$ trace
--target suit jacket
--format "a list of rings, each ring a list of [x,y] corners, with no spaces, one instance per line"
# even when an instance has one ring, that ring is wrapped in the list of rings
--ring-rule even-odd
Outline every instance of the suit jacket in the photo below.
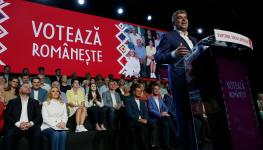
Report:
[[[174,51],[180,44],[181,42],[187,49],[191,50],[187,43],[186,42],[180,35],[178,32],[179,31],[174,30],[174,31],[169,32],[163,36],[158,47],[157,46],[157,51],[155,55],[155,60],[160,64],[170,64],[168,65],[169,79],[169,83],[172,90],[179,88],[180,88],[186,84],[185,78],[185,74],[184,61],[181,61],[183,57],[181,56],[176,56],[174,59],[171,55],[172,51]],[[195,45],[197,41],[196,39],[190,36],[189,35],[189,39],[192,41],[193,45]]]
[[[113,107],[113,104],[111,95],[110,91],[107,91],[102,94],[102,98],[104,103],[104,106]],[[119,104],[121,103],[121,99],[119,93],[115,92],[116,103]]]
[[[47,100],[47,90],[40,88],[39,90],[38,97],[38,101],[40,101],[42,103]],[[34,99],[34,91],[32,88],[32,91],[30,95],[30,97]]]
[[[158,119],[161,117],[161,112],[167,112],[169,111],[168,108],[163,101],[164,100],[159,99],[159,102],[160,112],[157,105],[153,97],[154,96],[150,96],[149,98],[148,96],[147,106],[148,104],[149,113],[149,117],[150,121],[154,124],[156,124]]]
[[[20,119],[22,108],[21,98],[19,97],[9,101],[9,102],[6,108],[5,113],[5,124],[7,130],[9,128],[15,126],[15,123],[19,121]],[[38,101],[35,100],[31,98],[29,98],[28,103],[27,109],[28,115],[28,119],[30,123],[31,120],[34,124],[34,126],[40,126],[42,122],[41,108]]]
[[[4,103],[0,101],[0,134],[2,130],[3,129],[4,121]]]
[[[147,120],[149,119],[148,112],[148,111],[144,102],[140,100],[140,109],[139,109],[134,97],[133,96],[128,98],[127,97],[127,102],[125,106],[127,110],[127,113],[129,120],[130,123],[135,122],[139,119],[139,117],[140,115],[142,119],[147,119]]]
[[[170,96],[166,94],[165,93],[163,100],[167,107],[168,107],[169,113],[170,114],[172,118],[176,118],[176,110],[174,102],[172,96]]]

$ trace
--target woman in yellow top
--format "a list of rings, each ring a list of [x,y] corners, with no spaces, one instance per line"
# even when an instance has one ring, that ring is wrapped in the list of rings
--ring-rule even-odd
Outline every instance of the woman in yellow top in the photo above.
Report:
[[[89,131],[84,127],[84,123],[87,115],[87,111],[84,105],[85,101],[85,96],[84,92],[80,87],[79,82],[77,79],[73,79],[71,82],[72,86],[71,90],[68,90],[66,93],[68,108],[69,117],[73,116],[75,113],[76,123],[76,128],[75,132],[80,132]]]
[[[154,59],[154,54],[156,53],[156,49],[153,44],[153,41],[151,40],[149,40],[149,44],[150,45],[146,46],[146,52],[147,60],[146,65],[149,66],[150,66],[150,78],[156,78],[155,72],[156,70],[156,63]]]

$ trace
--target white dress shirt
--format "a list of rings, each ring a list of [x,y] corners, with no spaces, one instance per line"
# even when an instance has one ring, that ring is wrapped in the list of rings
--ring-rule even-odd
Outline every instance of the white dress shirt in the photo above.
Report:
[[[156,104],[158,108],[159,113],[160,111],[160,103],[158,97],[154,97],[156,96],[153,97]]]
[[[43,130],[52,127],[56,127],[57,124],[61,122],[64,122],[66,124],[68,119],[66,106],[65,103],[62,103],[57,100],[52,99],[49,104],[48,101],[45,101],[42,106],[42,112],[43,122],[41,126],[41,130]]]
[[[50,85],[46,83],[43,83],[45,84],[40,87],[48,91],[51,89]]]
[[[25,98],[27,99],[23,99],[21,98],[22,107],[21,114],[19,121],[14,124],[18,127],[20,127],[20,124],[23,122],[29,122],[28,118],[27,109],[29,97]],[[31,125],[35,124],[31,121],[31,123],[30,121]]]
[[[192,47],[194,47],[192,42],[188,36],[188,32],[186,32],[186,34],[181,31],[175,29],[179,34],[186,42],[187,44],[190,48],[189,52],[190,51],[194,48]],[[175,50],[173,51],[172,51],[171,55],[174,59],[176,56],[176,50]]]
[[[34,95],[34,99],[37,100],[38,100],[38,96],[39,92],[38,90],[33,90]]]
[[[190,48],[191,51],[193,48],[193,44],[188,35],[188,32],[186,32],[186,34],[181,31],[177,30],[182,38],[184,39]]]
[[[115,91],[110,91],[111,96],[113,105],[113,107],[117,105],[117,103],[115,95]]]
[[[139,110],[140,110],[140,100],[139,99],[135,99],[135,101],[137,105]],[[139,119],[141,119],[141,116],[139,116]]]

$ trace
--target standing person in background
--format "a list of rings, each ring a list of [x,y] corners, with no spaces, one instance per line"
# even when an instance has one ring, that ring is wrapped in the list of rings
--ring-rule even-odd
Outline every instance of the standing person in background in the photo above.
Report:
[[[156,62],[162,64],[168,64],[169,78],[169,82],[175,103],[179,135],[181,137],[179,138],[183,149],[184,150],[196,149],[196,143],[194,137],[194,135],[190,129],[193,129],[193,122],[191,110],[187,84],[185,70],[185,65],[183,59],[183,57],[190,53],[191,50],[196,42],[196,39],[188,35],[187,28],[188,30],[188,18],[186,10],[177,10],[172,17],[172,23],[174,27],[174,30],[164,35],[160,42],[159,46],[157,47],[157,51],[155,57]]]
[[[147,59],[146,66],[150,67],[150,78],[156,78],[155,72],[156,70],[156,63],[154,57],[155,52],[156,54],[156,49],[153,44],[153,41],[151,40],[149,40],[149,44],[150,45],[146,46],[146,57]]]

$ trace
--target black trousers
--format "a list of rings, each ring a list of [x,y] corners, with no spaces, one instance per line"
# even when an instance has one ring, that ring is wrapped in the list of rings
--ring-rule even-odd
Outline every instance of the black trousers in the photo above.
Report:
[[[93,107],[88,108],[88,114],[90,115],[88,115],[90,119],[91,123],[95,125],[96,123],[100,124],[104,123],[103,109],[101,107],[95,106],[91,106]]]
[[[33,126],[27,130],[20,130],[18,127],[14,126],[6,130],[4,138],[4,149],[7,150],[15,150],[16,148],[16,142],[23,137],[27,138],[30,142],[31,148],[31,150],[38,150],[40,149],[41,133],[40,126],[35,126],[35,125]]]
[[[153,126],[148,122],[145,124],[138,122],[133,122],[130,124],[130,128],[131,127],[135,129],[136,138],[139,145],[139,149],[142,150],[148,150],[150,149],[151,141],[151,133]]]

